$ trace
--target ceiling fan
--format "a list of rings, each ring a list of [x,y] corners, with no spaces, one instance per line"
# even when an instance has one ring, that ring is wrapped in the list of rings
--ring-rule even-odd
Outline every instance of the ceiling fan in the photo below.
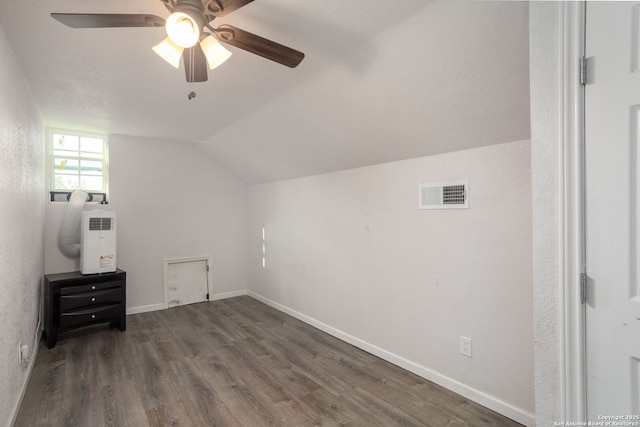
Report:
[[[221,42],[258,55],[294,69],[304,59],[304,53],[264,38],[230,25],[221,25],[215,28],[210,24],[215,18],[222,17],[252,2],[254,0],[160,0],[171,13],[167,20],[155,15],[143,14],[96,14],[74,13],[51,13],[53,18],[66,25],[73,28],[142,27],[158,27],[165,26],[168,36],[159,44],[152,48],[155,52],[177,69],[182,57],[185,67],[186,79],[189,83],[207,81],[207,65],[213,69],[228,59],[232,54],[219,43]]]

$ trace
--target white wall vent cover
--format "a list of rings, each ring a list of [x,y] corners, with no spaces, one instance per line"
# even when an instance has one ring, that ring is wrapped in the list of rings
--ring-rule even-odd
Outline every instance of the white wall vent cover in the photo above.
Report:
[[[457,209],[469,207],[468,196],[468,180],[457,181],[438,183],[420,184],[419,189],[419,209]]]

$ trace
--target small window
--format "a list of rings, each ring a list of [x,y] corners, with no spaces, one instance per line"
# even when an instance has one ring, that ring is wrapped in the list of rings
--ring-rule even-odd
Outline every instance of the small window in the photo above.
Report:
[[[59,197],[78,189],[92,193],[99,193],[104,195],[105,201],[108,190],[108,146],[106,136],[72,131],[54,130],[48,130],[48,146],[49,188],[52,200],[63,200],[67,197]]]

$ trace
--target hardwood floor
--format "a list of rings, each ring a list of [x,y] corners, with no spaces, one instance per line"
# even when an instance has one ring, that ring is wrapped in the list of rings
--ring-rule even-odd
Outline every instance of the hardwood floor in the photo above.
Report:
[[[515,426],[519,424],[449,391],[337,339],[247,296],[128,316],[125,333],[102,324],[62,334],[56,347],[50,350],[41,342],[36,362],[17,420],[16,426],[222,426],[441,426]]]

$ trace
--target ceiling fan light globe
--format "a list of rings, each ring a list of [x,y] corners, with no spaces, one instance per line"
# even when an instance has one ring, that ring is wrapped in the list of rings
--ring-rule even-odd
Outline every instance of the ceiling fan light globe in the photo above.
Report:
[[[225,48],[218,42],[216,38],[212,36],[208,36],[201,41],[200,45],[205,55],[210,70],[212,70],[220,65],[226,61],[233,54]]]
[[[183,48],[188,48],[194,46],[198,41],[200,37],[200,29],[196,20],[189,15],[183,12],[173,12],[168,18],[166,22],[166,32],[173,43]]]
[[[151,48],[160,56],[160,57],[176,68],[179,68],[180,62],[184,48],[180,47],[173,43],[169,37],[166,37],[161,43]]]

